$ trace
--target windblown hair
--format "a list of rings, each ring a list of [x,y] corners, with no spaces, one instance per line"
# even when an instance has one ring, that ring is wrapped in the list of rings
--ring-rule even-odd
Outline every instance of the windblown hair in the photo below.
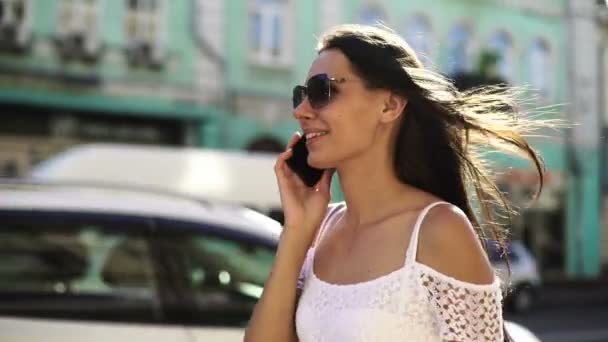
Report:
[[[484,244],[487,232],[504,248],[508,235],[506,229],[496,221],[496,205],[501,205],[509,218],[515,211],[495,183],[493,175],[481,155],[490,148],[529,158],[538,172],[539,185],[535,198],[539,196],[543,185],[544,163],[541,157],[524,138],[525,134],[547,125],[546,121],[521,117],[517,101],[519,92],[506,86],[488,86],[460,92],[448,78],[424,68],[412,49],[399,35],[385,28],[356,25],[339,25],[322,35],[317,46],[318,53],[330,49],[338,49],[347,57],[353,70],[370,89],[387,89],[407,99],[394,150],[394,168],[400,181],[434,195],[457,206],[465,212]],[[475,209],[474,192],[483,220],[478,220]]]
[[[318,53],[330,49],[338,49],[347,57],[354,72],[362,79],[368,89],[387,89],[407,99],[406,105],[394,148],[394,169],[401,182],[430,193],[459,207],[467,216],[475,228],[482,243],[486,245],[488,232],[504,251],[508,237],[508,230],[496,221],[497,204],[502,207],[507,217],[511,218],[515,211],[495,183],[493,174],[482,156],[489,148],[529,158],[538,172],[539,186],[534,199],[540,195],[543,186],[545,166],[542,158],[529,144],[524,137],[529,133],[551,124],[551,120],[527,119],[523,117],[518,102],[518,90],[504,86],[488,86],[460,92],[448,78],[424,68],[411,47],[398,35],[388,29],[370,26],[352,25],[341,25],[333,28],[322,36],[317,47]],[[474,212],[477,206],[481,212],[481,221]],[[511,340],[505,330],[505,341]]]

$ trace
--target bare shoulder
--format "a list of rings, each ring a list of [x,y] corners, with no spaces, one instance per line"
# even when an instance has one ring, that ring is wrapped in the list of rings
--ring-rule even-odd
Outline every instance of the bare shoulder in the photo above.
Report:
[[[477,284],[488,284],[493,282],[494,274],[486,254],[471,223],[464,212],[454,205],[445,204],[436,206],[429,211],[423,220],[420,229],[418,245],[417,261],[442,273],[462,281]]]

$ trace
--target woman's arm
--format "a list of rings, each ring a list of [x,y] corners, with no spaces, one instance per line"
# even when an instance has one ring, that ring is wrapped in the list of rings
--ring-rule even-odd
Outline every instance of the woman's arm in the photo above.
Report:
[[[297,341],[294,319],[298,299],[297,290],[298,278],[309,248],[326,213],[331,196],[330,191],[331,178],[334,170],[325,170],[322,177],[314,187],[309,187],[287,166],[286,162],[293,154],[292,146],[302,137],[298,132],[292,138],[288,144],[288,149],[279,155],[275,168],[283,210],[285,215],[285,225],[281,235],[274,263],[269,277],[265,285],[263,293],[254,310],[248,327],[245,333],[245,341],[249,342],[288,341]]]
[[[284,233],[281,238],[270,275],[265,285],[263,294],[255,308],[245,335],[245,342],[268,341],[298,341],[295,329],[295,313],[300,292],[297,288],[297,282],[307,250],[303,249],[301,242],[295,241],[297,235],[288,233],[301,227],[285,227]]]

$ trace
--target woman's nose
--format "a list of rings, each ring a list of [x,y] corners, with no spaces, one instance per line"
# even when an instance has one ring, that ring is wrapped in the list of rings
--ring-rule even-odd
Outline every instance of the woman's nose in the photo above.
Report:
[[[313,110],[309,102],[307,97],[305,97],[303,101],[295,108],[293,110],[293,115],[295,119],[299,120],[303,120],[312,119],[315,115]]]

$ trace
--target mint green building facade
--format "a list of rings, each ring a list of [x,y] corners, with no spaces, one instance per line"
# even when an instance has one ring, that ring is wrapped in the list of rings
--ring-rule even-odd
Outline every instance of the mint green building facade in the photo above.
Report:
[[[535,106],[589,102],[575,93],[577,63],[593,67],[593,61],[577,61],[571,52],[578,26],[574,22],[572,4],[581,0],[309,0],[305,1],[285,0],[0,0],[0,108],[0,173],[25,173],[31,164],[71,145],[91,141],[107,141],[232,149],[279,150],[299,127],[292,116],[291,91],[294,84],[303,83],[315,54],[316,38],[328,27],[342,23],[384,23],[404,36],[427,66],[447,75],[474,70],[480,52],[493,50],[502,56],[497,73],[513,85],[530,85],[539,99]],[[515,237],[524,239],[533,249],[547,273],[579,277],[597,277],[602,263],[600,242],[608,235],[601,220],[601,179],[602,150],[599,144],[576,143],[567,146],[561,131],[556,137],[531,141],[545,158],[549,176],[543,196],[535,207],[525,212],[513,227]],[[532,170],[524,161],[496,156],[497,167],[514,166],[508,177],[499,180],[517,203],[523,203],[535,185]],[[544,116],[576,119],[584,109],[563,105]],[[600,117],[605,107],[589,109],[591,116]],[[341,200],[339,182],[335,182],[335,200]],[[604,127],[603,120],[584,127]]]
[[[260,1],[237,0],[227,3],[225,30],[226,79],[230,117],[226,122],[226,148],[248,149],[257,139],[276,140],[278,146],[283,145],[298,127],[291,116],[290,99],[292,86],[305,80],[310,62],[314,59],[316,39],[326,28],[339,23],[373,23],[380,21],[403,35],[429,67],[448,75],[475,68],[476,60],[482,51],[496,51],[502,57],[498,67],[499,75],[513,85],[533,88],[529,95],[538,98],[533,107],[570,103],[571,99],[572,55],[569,51],[572,41],[572,27],[568,24],[573,12],[568,0],[525,1],[473,0],[449,0],[371,1],[366,0]],[[547,165],[548,177],[543,195],[535,206],[525,211],[513,227],[514,237],[524,239],[533,250],[547,275],[575,277],[595,277],[601,272],[600,239],[603,234],[600,207],[600,151],[598,147],[584,149],[576,144],[568,145],[563,137],[569,132],[543,132],[554,136],[549,139],[533,139],[532,143],[542,154]],[[496,156],[494,160],[499,168],[514,167],[514,171],[499,181],[518,204],[525,205],[537,183],[530,165],[520,160]],[[561,105],[547,111],[542,117],[578,120],[572,107]],[[276,58],[257,58],[257,53],[267,47],[276,52]],[[578,160],[580,174],[573,173],[573,160]],[[278,26],[264,25],[265,20],[274,20]]]
[[[208,69],[213,63],[208,61],[196,30],[196,3],[192,1],[144,0],[123,1],[107,0],[59,0],[55,1],[35,0],[4,1],[0,2],[0,104],[2,111],[0,118],[0,164],[13,174],[22,174],[36,161],[74,144],[90,141],[104,141],[175,145],[200,145],[219,146],[219,120],[223,117],[222,96],[223,88],[201,82],[201,75],[214,76]]]

